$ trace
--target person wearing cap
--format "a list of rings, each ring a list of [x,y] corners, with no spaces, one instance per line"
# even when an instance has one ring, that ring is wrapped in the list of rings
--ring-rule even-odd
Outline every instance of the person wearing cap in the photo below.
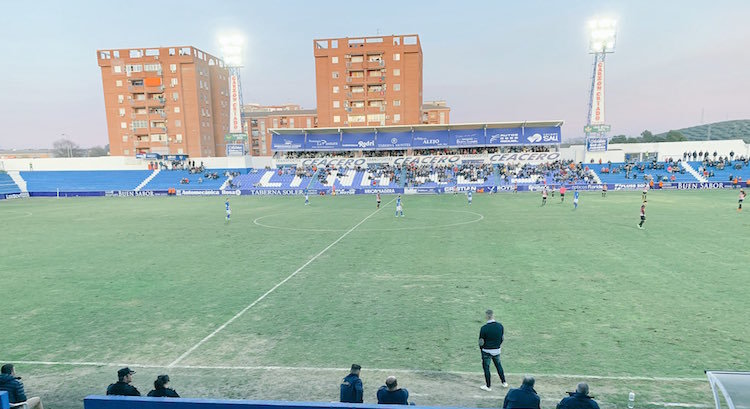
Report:
[[[595,400],[589,394],[589,387],[587,383],[582,382],[577,385],[576,392],[568,392],[569,396],[561,400],[556,407],[558,409],[599,409],[599,406]]]
[[[106,392],[107,395],[137,396],[141,396],[140,392],[136,388],[130,384],[132,381],[132,374],[136,374],[134,370],[133,372],[130,368],[127,367],[119,369],[117,372],[118,376],[118,382],[109,385]]]
[[[168,387],[170,382],[169,376],[165,374],[157,376],[157,378],[154,382],[154,389],[148,392],[147,396],[152,397],[165,397],[178,398],[180,397],[175,390]]]
[[[398,386],[397,380],[395,376],[388,376],[384,385],[379,388],[377,392],[377,396],[378,404],[386,404],[409,405],[408,400],[409,395],[408,390],[400,388]]]
[[[4,391],[8,392],[8,399],[11,404],[24,404],[25,408],[30,409],[44,409],[40,397],[35,397],[27,398],[21,378],[22,377],[16,376],[14,364],[4,364],[0,370],[0,391]]]
[[[363,403],[363,383],[359,376],[361,371],[361,366],[357,364],[353,364],[351,367],[350,374],[344,378],[340,386],[340,402],[347,403]]]

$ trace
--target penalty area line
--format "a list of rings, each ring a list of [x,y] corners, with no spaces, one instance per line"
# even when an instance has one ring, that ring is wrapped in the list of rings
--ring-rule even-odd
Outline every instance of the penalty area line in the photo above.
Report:
[[[274,286],[227,321],[197,343],[169,364],[167,368],[174,367],[198,348],[216,335],[258,303],[264,299],[285,283],[291,279],[335,245],[386,206],[396,200],[394,197],[390,202],[371,213],[344,233],[337,239],[311,258],[305,263],[280,282]]]

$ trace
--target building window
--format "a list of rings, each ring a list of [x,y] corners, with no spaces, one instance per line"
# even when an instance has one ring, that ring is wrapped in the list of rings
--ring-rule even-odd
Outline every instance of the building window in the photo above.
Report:
[[[312,126],[312,122],[311,118],[307,118],[306,122],[307,124],[307,128],[311,128]]]
[[[273,126],[271,127],[275,128],[278,128],[278,120],[279,119],[275,118],[273,120]]]
[[[179,106],[175,106],[174,109],[174,113],[180,113],[180,108]]]
[[[333,108],[340,108],[340,101],[336,100],[334,100],[333,103]]]
[[[335,71],[333,71],[332,74],[332,78],[334,79],[339,78],[339,72]]]
[[[440,124],[444,124],[445,122],[445,112],[441,112],[439,113],[440,121],[439,119],[440,123]]]
[[[145,64],[144,67],[144,71],[152,71],[150,72],[156,71],[160,71],[161,69],[161,64],[157,64],[159,63],[155,64]]]
[[[128,140],[128,136],[127,134],[123,134],[122,137],[122,142],[127,142]]]
[[[364,87],[362,86],[355,86],[351,87],[351,92],[354,93],[363,93],[364,91]]]
[[[178,154],[183,154],[184,152],[183,148],[178,148]]]
[[[394,53],[393,56],[393,60],[396,61],[400,61],[400,53]]]
[[[349,115],[348,118],[348,120],[350,123],[365,122],[365,115]]]
[[[367,121],[370,122],[381,122],[385,120],[385,114],[368,114],[367,117]]]
[[[116,73],[121,73],[122,71],[122,66],[118,65],[114,65],[116,66],[113,66],[113,72]]]
[[[400,69],[393,69],[393,75],[396,76],[400,76]]]
[[[181,120],[175,120],[175,127],[179,127],[177,128],[181,127]]]
[[[362,55],[354,55],[353,57],[352,55],[351,62],[354,63],[362,63],[364,60],[364,56]]]
[[[394,83],[394,91],[400,91],[400,84],[396,83],[395,85]]]
[[[171,78],[171,86],[174,87],[177,85],[178,85],[178,79],[176,78]]]
[[[333,86],[332,89],[332,91],[334,94],[339,93],[339,86]]]
[[[122,95],[118,95],[118,101],[119,103],[123,103],[124,101],[124,96]]]
[[[393,122],[396,123],[400,122],[400,114],[394,114],[393,117]]]
[[[341,119],[340,116],[336,115],[334,116],[333,117],[333,122],[336,123],[340,123]]]
[[[333,56],[332,58],[332,62],[333,64],[337,64],[339,61],[338,62],[338,58],[337,56]]]
[[[179,98],[179,93],[177,92],[173,92],[172,97],[174,101],[177,101]]]
[[[289,123],[291,128],[294,128],[295,127],[295,123],[294,118],[290,118],[290,119]]]
[[[183,134],[176,134],[175,136],[175,140],[177,143],[181,143],[183,138],[182,135]]]
[[[119,108],[119,115],[122,117],[126,116],[125,115],[125,108]]]
[[[175,73],[177,69],[177,65],[175,64],[170,64],[170,71],[173,73]]]
[[[122,80],[116,80],[116,86],[118,87],[122,87],[123,83],[122,84]]]
[[[365,104],[365,102],[363,101],[352,101],[351,104],[352,107],[355,108],[364,108]]]
[[[123,154],[127,156],[128,154],[129,156],[129,150],[127,149],[126,148],[123,152]]]
[[[127,129],[127,123],[125,122],[121,122],[121,128],[123,129]]]
[[[393,106],[396,107],[401,105],[401,101],[399,100],[393,100]]]

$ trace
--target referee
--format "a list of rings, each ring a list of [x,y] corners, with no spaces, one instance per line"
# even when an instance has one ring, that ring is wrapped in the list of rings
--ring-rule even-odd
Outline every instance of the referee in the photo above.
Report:
[[[486,312],[487,323],[480,328],[479,345],[481,352],[483,369],[485,378],[485,385],[481,386],[481,390],[491,391],[491,381],[490,362],[494,363],[494,365],[500,377],[503,387],[508,387],[503,369],[500,361],[501,345],[503,341],[504,331],[503,325],[495,321],[493,310],[488,309]]]

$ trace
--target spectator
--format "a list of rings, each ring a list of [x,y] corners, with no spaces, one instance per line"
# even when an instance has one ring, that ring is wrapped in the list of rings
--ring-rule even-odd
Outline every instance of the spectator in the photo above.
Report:
[[[133,371],[127,367],[119,369],[117,372],[118,376],[118,382],[109,385],[106,392],[107,395],[139,396],[141,396],[140,392],[134,387],[130,384],[132,381],[132,374],[135,374],[135,371]]]
[[[535,379],[531,376],[525,376],[519,389],[510,389],[505,398],[503,405],[503,409],[540,409],[540,398],[534,389]]]
[[[587,383],[580,382],[577,386],[576,392],[567,392],[570,396],[563,399],[557,404],[557,409],[599,409],[597,402],[589,394],[589,387]]]
[[[363,385],[359,376],[361,371],[361,366],[357,364],[353,364],[351,367],[350,374],[344,378],[340,386],[340,402],[347,403],[363,403]]]
[[[501,346],[504,336],[504,329],[502,325],[495,320],[493,311],[489,309],[486,312],[487,323],[480,328],[479,343],[485,380],[485,384],[480,387],[486,391],[491,391],[491,381],[490,362],[493,363],[500,377],[503,388],[508,386],[500,360]]]
[[[408,390],[404,389],[398,387],[397,379],[393,376],[388,376],[385,382],[385,385],[380,387],[377,392],[378,404],[391,404],[408,405]]]
[[[21,381],[21,377],[16,376],[13,364],[4,364],[0,370],[0,391],[4,391],[8,392],[9,403],[13,404],[24,403],[28,409],[44,409],[40,398],[38,397],[27,398],[25,393],[23,384]]]
[[[154,382],[154,389],[148,392],[147,396],[152,397],[165,397],[178,398],[180,397],[174,389],[169,388],[170,379],[168,375],[159,375]]]

